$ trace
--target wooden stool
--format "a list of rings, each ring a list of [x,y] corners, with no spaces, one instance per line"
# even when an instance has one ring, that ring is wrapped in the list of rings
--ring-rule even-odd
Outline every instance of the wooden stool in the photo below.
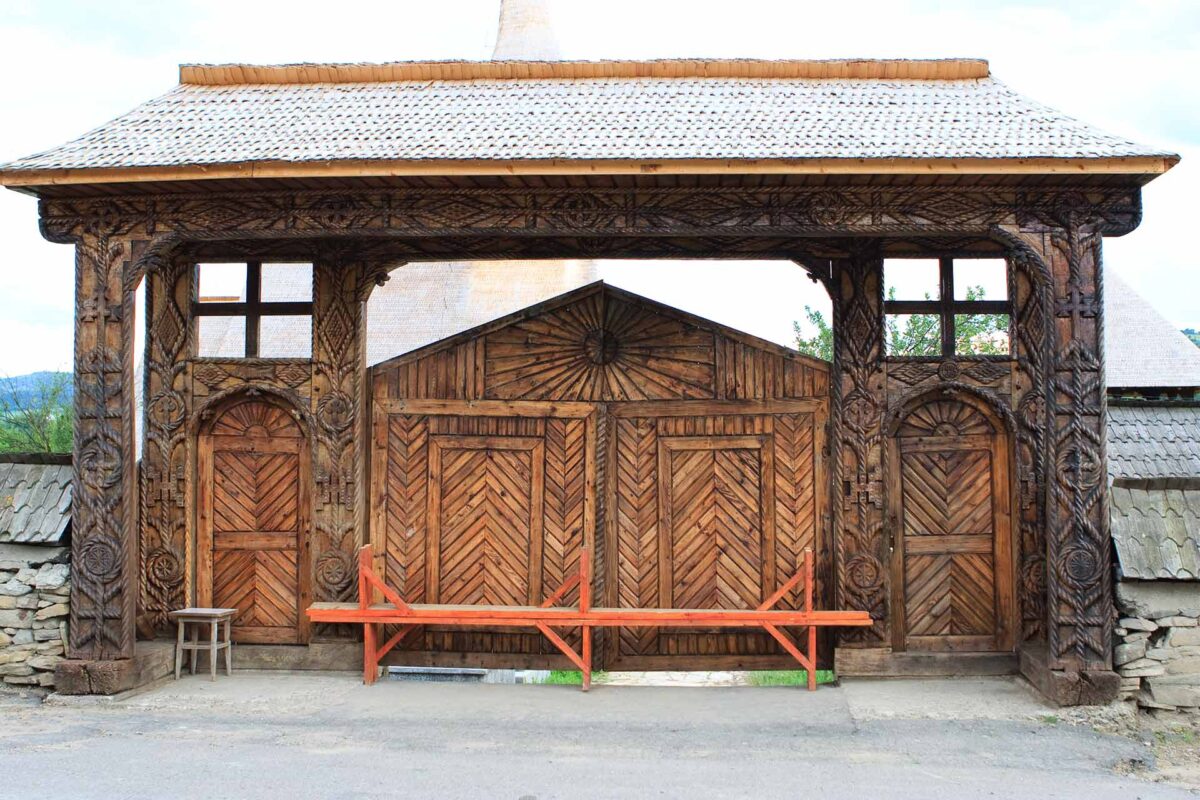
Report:
[[[196,650],[208,650],[210,655],[211,680],[215,681],[217,669],[217,654],[221,649],[225,649],[225,664],[227,676],[231,674],[231,622],[238,609],[231,608],[187,608],[169,612],[169,616],[177,621],[177,639],[175,651],[175,678],[179,680],[182,664],[182,657],[185,650],[189,651],[189,668],[191,674],[195,674],[196,658]],[[211,625],[209,643],[200,643],[201,626]],[[189,623],[193,625],[192,642],[186,641],[186,627]],[[224,642],[219,638],[218,627],[222,622],[224,629]]]

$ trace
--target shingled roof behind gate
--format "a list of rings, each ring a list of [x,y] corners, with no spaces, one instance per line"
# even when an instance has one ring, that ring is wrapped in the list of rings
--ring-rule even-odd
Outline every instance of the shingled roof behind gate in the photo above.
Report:
[[[706,162],[710,168],[827,172],[905,172],[921,161],[924,171],[1012,171],[1029,173],[1090,171],[1151,175],[1166,171],[1179,157],[1105,132],[1022,96],[991,76],[985,60],[953,59],[928,61],[755,61],[751,60],[407,62],[375,65],[183,66],[179,87],[68,143],[0,167],[0,183],[12,185],[188,178],[280,176],[304,173],[334,175],[422,174],[432,163],[514,171],[514,162],[538,171],[555,162],[660,163],[663,171],[687,162]]]
[[[6,455],[0,461],[0,543],[60,544],[67,531],[70,521],[71,495],[73,470],[68,456],[46,456],[40,455],[25,457]]]

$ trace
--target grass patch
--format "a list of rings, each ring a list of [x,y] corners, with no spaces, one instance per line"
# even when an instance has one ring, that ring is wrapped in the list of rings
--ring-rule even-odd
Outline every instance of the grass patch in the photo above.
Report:
[[[753,686],[802,686],[807,684],[807,672],[803,670],[765,670],[747,672],[748,683]],[[833,670],[816,670],[816,681],[818,685],[833,683],[836,679]]]
[[[577,686],[582,685],[582,673],[577,670],[552,670],[547,677],[538,682],[543,685],[572,685]],[[607,673],[600,671],[594,671],[592,674],[592,683],[601,683],[605,678]]]
[[[1060,719],[1057,715],[1051,714],[1044,714],[1038,716],[1039,721],[1047,725],[1055,725],[1059,723]]]

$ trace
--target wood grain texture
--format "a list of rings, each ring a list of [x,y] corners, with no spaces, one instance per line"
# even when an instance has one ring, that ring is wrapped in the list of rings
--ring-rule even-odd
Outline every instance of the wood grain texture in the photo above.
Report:
[[[1012,648],[1013,614],[1012,555],[1007,504],[1007,439],[975,404],[947,398],[936,398],[914,408],[897,428],[891,453],[893,481],[899,482],[893,513],[898,516],[896,552],[893,562],[894,619],[893,644],[895,650],[968,651],[1004,651]]]
[[[310,532],[305,484],[309,477],[307,439],[288,410],[267,401],[245,400],[234,403],[217,416],[201,437],[199,542],[198,599],[201,605],[239,609],[231,629],[235,642],[296,643],[307,641],[308,621],[300,611],[307,599],[306,575],[302,573]]]

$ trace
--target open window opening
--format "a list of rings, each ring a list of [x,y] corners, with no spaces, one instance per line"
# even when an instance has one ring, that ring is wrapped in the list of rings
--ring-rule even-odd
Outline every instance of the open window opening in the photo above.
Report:
[[[885,297],[884,304],[886,353],[892,357],[1007,357],[1011,355],[1011,330],[1012,314],[1008,288],[1008,268],[1005,259],[940,258],[936,259],[886,259],[884,266]]]
[[[197,266],[197,300],[191,308],[198,325],[196,355],[203,357],[232,358],[311,358],[312,347],[312,265],[308,263],[206,263]]]

